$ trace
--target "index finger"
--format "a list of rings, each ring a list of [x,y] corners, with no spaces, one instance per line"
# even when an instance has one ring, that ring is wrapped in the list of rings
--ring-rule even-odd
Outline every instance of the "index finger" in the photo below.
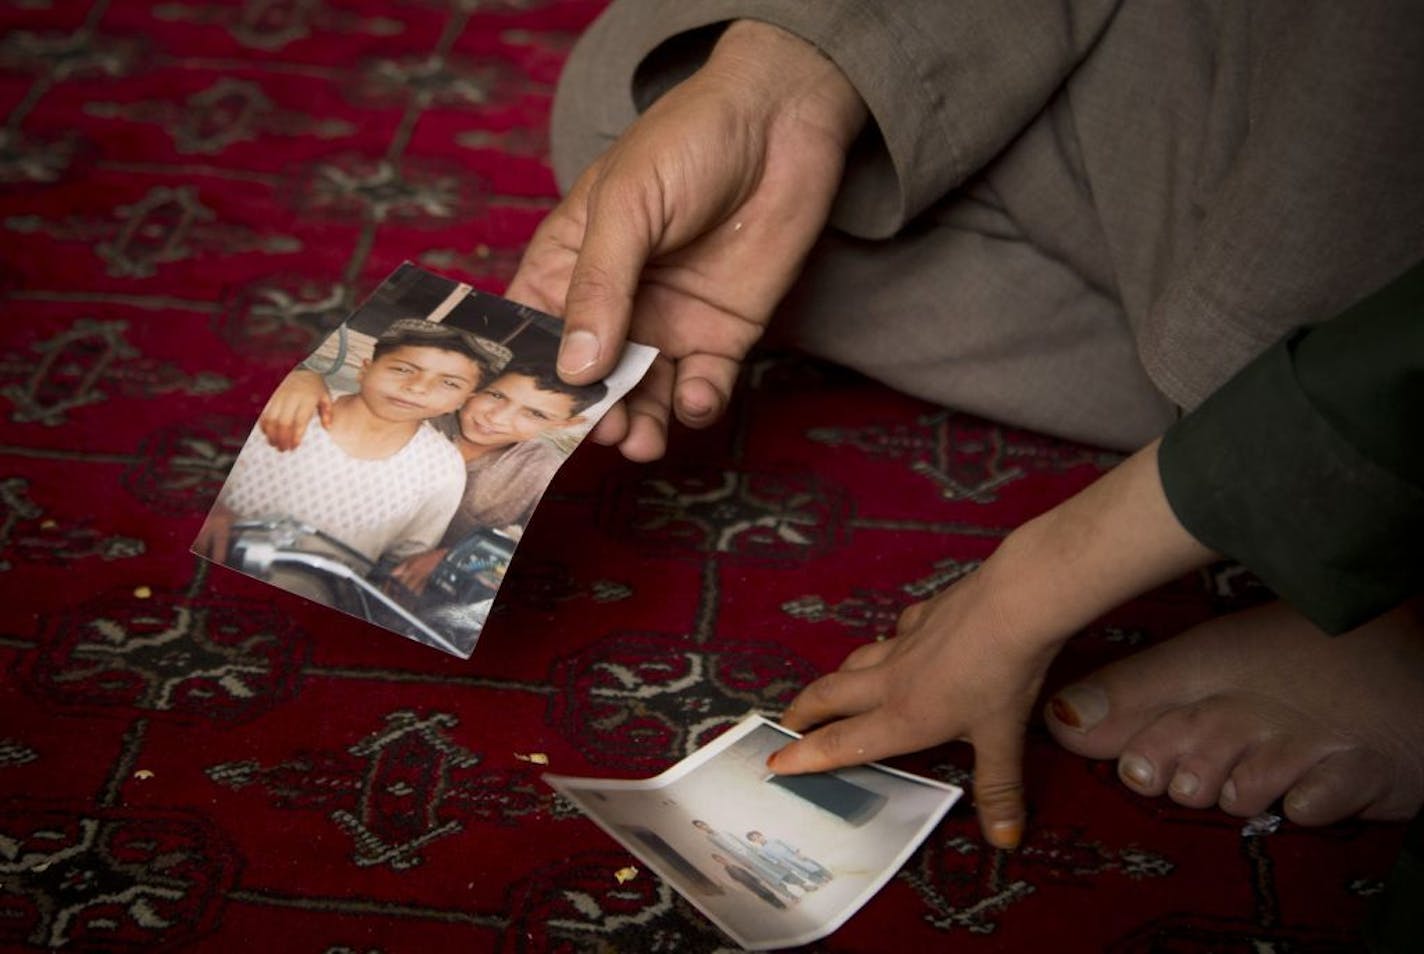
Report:
[[[822,676],[804,688],[783,711],[782,724],[794,731],[808,728],[834,718],[856,714],[875,708],[882,701],[884,678],[882,672],[871,669],[841,670]]]
[[[768,768],[777,774],[798,774],[828,771],[847,766],[863,764],[904,751],[904,746],[896,741],[903,735],[894,718],[883,709],[875,709],[858,715],[833,722],[789,744],[772,755],[767,762]]]

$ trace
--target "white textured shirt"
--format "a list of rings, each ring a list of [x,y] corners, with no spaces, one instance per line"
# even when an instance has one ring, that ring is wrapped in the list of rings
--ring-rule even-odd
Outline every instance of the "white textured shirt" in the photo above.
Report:
[[[281,453],[272,448],[259,428],[254,427],[218,498],[242,519],[291,518],[327,533],[374,561],[384,554],[406,555],[435,547],[461,500],[466,477],[462,456],[449,441],[424,422],[402,449],[382,459],[356,459],[338,446],[314,417],[297,449]]]

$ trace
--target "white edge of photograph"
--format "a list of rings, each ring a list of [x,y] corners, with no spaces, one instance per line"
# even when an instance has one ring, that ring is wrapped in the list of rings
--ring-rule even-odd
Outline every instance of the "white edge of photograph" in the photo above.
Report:
[[[544,781],[571,801],[600,828],[658,875],[740,946],[748,950],[780,949],[808,943],[829,935],[847,921],[888,882],[964,793],[958,786],[873,763],[818,776],[906,783],[905,795],[922,788],[932,795],[924,807],[911,814],[919,823],[895,833],[894,843],[884,845],[894,852],[848,872],[847,889],[852,883],[860,887],[819,905],[807,900],[805,907],[823,907],[809,923],[802,908],[789,909],[804,916],[796,920],[780,914],[769,916],[755,903],[736,902],[730,907],[744,909],[746,917],[740,917],[725,904],[715,905],[700,898],[686,876],[631,837],[612,811],[598,804],[604,794],[616,797],[616,793],[656,793],[678,785],[758,731],[769,729],[791,741],[799,735],[754,712],[707,745],[656,776],[644,779],[604,779],[545,774]],[[695,810],[670,797],[664,799],[667,815],[687,816]],[[765,828],[765,820],[741,818],[734,827],[740,830]],[[725,798],[718,805],[723,825],[729,821]],[[822,815],[822,810],[807,803],[803,816]],[[898,800],[891,794],[890,805]]]

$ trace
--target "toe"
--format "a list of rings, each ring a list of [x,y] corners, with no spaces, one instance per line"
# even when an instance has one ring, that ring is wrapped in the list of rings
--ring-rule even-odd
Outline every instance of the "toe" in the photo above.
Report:
[[[1141,794],[1152,796],[1160,795],[1165,791],[1172,774],[1171,766],[1160,766],[1151,758],[1139,752],[1128,751],[1119,757],[1117,769],[1120,780],[1130,788]]]
[[[1388,766],[1380,756],[1363,749],[1349,749],[1328,755],[1307,769],[1287,791],[1284,800],[1285,814],[1295,823],[1306,826],[1328,825],[1357,814],[1370,814],[1368,810],[1383,796],[1389,774]]]
[[[1167,788],[1167,794],[1175,803],[1192,808],[1208,808],[1218,803],[1222,785],[1229,776],[1229,772],[1233,764],[1229,759],[1207,757],[1194,753],[1179,759]]]
[[[1053,737],[1068,750],[1092,758],[1116,758],[1124,752],[1127,741],[1157,719],[1165,711],[1190,703],[1203,695],[1203,687],[1196,683],[1196,674],[1202,673],[1200,640],[1177,637],[1102,668],[1083,681],[1064,688],[1051,697],[1045,708],[1045,720]]]
[[[1242,817],[1255,816],[1272,807],[1319,759],[1320,755],[1301,746],[1293,739],[1268,738],[1260,741],[1236,764],[1222,788],[1218,804],[1225,812]]]
[[[1063,747],[1077,754],[1092,758],[1112,758],[1121,755],[1126,740],[1148,725],[1156,712],[1156,708],[1134,710],[1123,700],[1114,701],[1108,690],[1095,681],[1067,686],[1051,697],[1045,708],[1045,720],[1050,732]]]
[[[1245,750],[1239,727],[1234,724],[1229,704],[1226,700],[1209,699],[1166,711],[1126,742],[1119,763],[1119,777],[1132,789],[1146,795],[1168,794],[1173,800],[1190,807],[1206,807],[1216,803],[1223,783]]]

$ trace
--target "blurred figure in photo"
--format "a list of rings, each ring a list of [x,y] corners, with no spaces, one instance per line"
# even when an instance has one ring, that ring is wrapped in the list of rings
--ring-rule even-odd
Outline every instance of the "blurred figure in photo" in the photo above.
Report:
[[[747,833],[746,837],[753,847],[753,851],[774,864],[793,870],[806,880],[810,891],[834,878],[832,872],[818,862],[803,854],[799,849],[780,839],[769,839],[761,832],[753,830]]]

